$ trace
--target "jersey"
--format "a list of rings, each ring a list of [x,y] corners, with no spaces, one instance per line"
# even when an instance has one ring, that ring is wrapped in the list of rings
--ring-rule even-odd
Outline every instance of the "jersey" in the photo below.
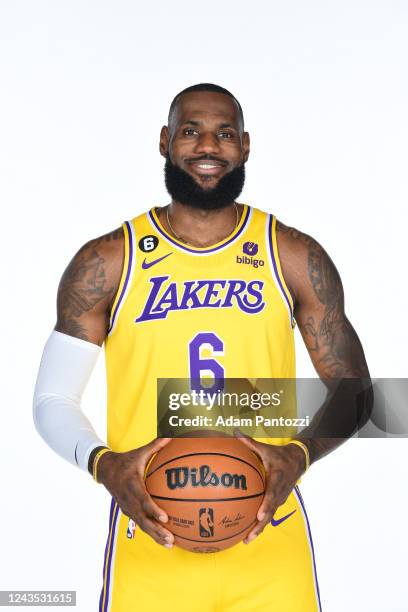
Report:
[[[223,378],[257,379],[262,378],[295,378],[295,360],[293,302],[282,273],[277,246],[275,217],[245,205],[240,220],[232,234],[217,244],[207,248],[199,248],[186,245],[167,233],[161,225],[154,209],[124,224],[125,244],[125,263],[117,297],[113,305],[109,333],[105,344],[108,397],[108,443],[115,451],[126,451],[146,443],[156,436],[157,379],[170,378],[193,378],[201,375],[205,364],[211,359],[213,371]]]
[[[162,379],[197,379],[209,371],[217,378],[255,380],[265,378],[295,378],[294,304],[282,273],[278,250],[275,216],[244,204],[238,225],[232,233],[217,244],[202,248],[185,244],[167,232],[160,222],[155,208],[124,223],[125,253],[122,276],[112,309],[108,335],[105,344],[108,407],[107,418],[109,446],[115,451],[124,452],[148,443],[157,435],[157,380]],[[133,595],[141,610],[181,610],[195,602],[198,585],[215,582],[214,590],[204,589],[202,610],[250,610],[256,599],[256,609],[272,609],[314,612],[319,609],[313,554],[306,519],[297,495],[293,493],[279,510],[291,516],[271,535],[272,542],[263,534],[247,547],[241,543],[229,549],[211,555],[198,555],[175,547],[171,550],[163,549],[124,516],[112,501],[109,537],[105,555],[104,578],[100,609],[118,612],[131,609]],[[271,545],[275,561],[274,578],[252,576],[251,567],[258,567],[264,556],[271,570]],[[219,585],[219,572],[231,567],[230,591],[225,592]],[[289,571],[290,552],[297,555],[296,568]],[[279,550],[277,533],[281,529],[283,550]],[[181,584],[180,577],[185,572],[189,579]],[[168,574],[170,557],[173,570]],[[238,579],[243,570],[246,580]]]

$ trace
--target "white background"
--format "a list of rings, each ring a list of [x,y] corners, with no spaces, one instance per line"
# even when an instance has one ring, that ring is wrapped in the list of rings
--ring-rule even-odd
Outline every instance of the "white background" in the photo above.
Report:
[[[325,246],[340,271],[345,287],[347,314],[358,332],[373,376],[407,377],[405,316],[408,304],[406,281],[408,50],[408,6],[406,2],[347,0],[330,2],[278,1],[171,2],[43,1],[2,1],[0,12],[0,188],[2,211],[2,383],[1,454],[0,589],[77,589],[79,612],[96,610],[101,582],[102,558],[107,530],[108,498],[102,487],[52,453],[35,433],[31,416],[31,397],[42,348],[55,322],[55,297],[59,276],[76,250],[87,240],[106,232],[155,204],[168,203],[162,176],[163,161],[158,152],[158,138],[172,98],[181,88],[207,80],[229,88],[240,99],[253,143],[242,201],[275,213],[284,222],[311,234]],[[314,466],[303,480],[303,491],[313,531],[324,612],[400,612],[408,610],[406,570],[408,481],[406,475],[408,440],[354,440]],[[102,358],[85,396],[84,407],[101,437],[105,435],[105,388]],[[298,333],[298,376],[315,375]]]

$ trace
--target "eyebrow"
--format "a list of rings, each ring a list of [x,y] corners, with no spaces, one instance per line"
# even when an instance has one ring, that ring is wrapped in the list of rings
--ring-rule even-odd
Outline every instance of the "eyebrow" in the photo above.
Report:
[[[193,126],[198,127],[202,122],[194,120],[188,119],[181,124],[181,127],[188,124]],[[218,124],[218,129],[226,129],[224,128],[238,129],[232,125],[228,123],[223,123],[219,125]]]

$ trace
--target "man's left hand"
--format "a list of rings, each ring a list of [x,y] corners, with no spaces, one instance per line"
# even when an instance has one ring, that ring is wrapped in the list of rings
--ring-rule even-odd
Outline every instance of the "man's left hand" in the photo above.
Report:
[[[306,458],[303,450],[294,444],[289,444],[281,446],[262,443],[242,434],[238,437],[244,444],[260,457],[266,472],[266,486],[264,498],[257,514],[257,523],[243,541],[245,545],[249,543],[262,532],[265,527],[272,519],[277,510],[287,499],[301,475],[305,472],[306,466]]]

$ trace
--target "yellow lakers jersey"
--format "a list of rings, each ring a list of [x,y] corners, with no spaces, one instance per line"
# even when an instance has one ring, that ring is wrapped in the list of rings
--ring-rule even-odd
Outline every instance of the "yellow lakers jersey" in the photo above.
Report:
[[[277,245],[275,216],[244,204],[243,211],[235,231],[217,244],[203,248],[187,245],[168,233],[161,224],[154,208],[123,224],[125,240],[125,260],[119,287],[112,309],[109,332],[105,344],[108,402],[108,444],[115,451],[122,452],[144,445],[156,437],[157,380],[163,378],[198,378],[209,372],[218,378],[295,378],[295,360],[293,302],[282,274]]]

